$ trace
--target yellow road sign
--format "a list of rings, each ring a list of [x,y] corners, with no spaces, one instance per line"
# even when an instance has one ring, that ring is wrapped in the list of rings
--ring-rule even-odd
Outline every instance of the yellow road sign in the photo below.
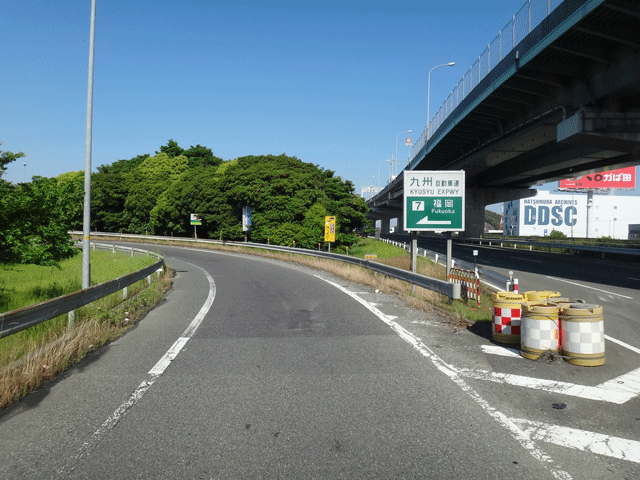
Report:
[[[335,216],[325,216],[325,242],[335,242],[335,228],[336,230],[335,221]]]

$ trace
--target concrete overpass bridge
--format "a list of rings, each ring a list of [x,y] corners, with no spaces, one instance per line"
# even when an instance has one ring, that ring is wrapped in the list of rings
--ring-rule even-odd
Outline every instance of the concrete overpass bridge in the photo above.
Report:
[[[382,221],[382,232],[388,231],[391,218],[398,218],[398,229],[402,230],[403,175],[408,170],[466,170],[465,236],[477,236],[483,233],[485,205],[536,195],[530,187],[563,178],[640,164],[640,3],[636,0],[529,0],[487,47],[427,125],[422,136],[414,146],[412,159],[400,175],[369,201],[370,218]]]

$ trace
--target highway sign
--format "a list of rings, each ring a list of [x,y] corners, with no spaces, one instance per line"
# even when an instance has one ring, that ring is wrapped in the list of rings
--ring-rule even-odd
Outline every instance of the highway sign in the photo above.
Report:
[[[404,171],[404,226],[406,231],[464,231],[465,193],[465,171]]]
[[[201,218],[196,214],[190,214],[190,224],[193,225],[201,225],[202,223]]]

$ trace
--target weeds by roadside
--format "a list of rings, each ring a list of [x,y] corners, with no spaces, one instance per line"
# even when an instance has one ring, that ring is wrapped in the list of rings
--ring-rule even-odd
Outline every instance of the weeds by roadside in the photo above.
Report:
[[[149,285],[143,280],[129,287],[130,297],[122,302],[122,292],[117,292],[77,311],[75,325],[67,329],[67,319],[66,315],[51,320],[32,328],[40,328],[40,332],[30,329],[0,340],[0,410],[35,389],[45,381],[54,377],[82,359],[90,352],[121,336],[134,326],[162,299],[165,292],[170,288],[172,272],[166,268],[162,275]]]

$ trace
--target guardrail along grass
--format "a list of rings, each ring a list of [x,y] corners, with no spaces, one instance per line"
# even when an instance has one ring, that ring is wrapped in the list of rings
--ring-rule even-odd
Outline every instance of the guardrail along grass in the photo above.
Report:
[[[69,327],[66,315],[52,319],[7,337],[0,339],[0,410],[36,388],[44,381],[54,377],[82,359],[90,352],[119,337],[132,327],[162,299],[165,292],[170,288],[172,272],[166,268],[158,279],[155,275],[150,285],[146,278],[128,287],[129,298],[123,301],[121,290],[77,310],[73,326]]]
[[[122,335],[160,301],[170,284],[169,274],[165,272],[163,276],[149,284],[147,280],[142,280],[128,287],[128,299],[123,301],[122,290],[111,294],[76,310],[74,322],[70,325],[66,314],[54,318],[4,338],[0,339],[0,409],[39,386],[45,380],[51,378],[82,358],[90,351]],[[46,267],[30,265],[0,265],[2,300],[2,311],[9,311],[80,290],[81,282],[82,258],[78,255],[60,263],[59,267]],[[151,265],[158,261],[154,256],[97,250],[91,252],[92,284],[97,284],[118,278]]]
[[[82,286],[82,255],[77,255],[60,262],[59,267],[15,264],[0,264],[0,312],[7,312],[80,290]],[[90,252],[92,285],[117,278],[150,265],[154,263],[157,259],[148,255],[131,255],[127,253],[95,250]]]

